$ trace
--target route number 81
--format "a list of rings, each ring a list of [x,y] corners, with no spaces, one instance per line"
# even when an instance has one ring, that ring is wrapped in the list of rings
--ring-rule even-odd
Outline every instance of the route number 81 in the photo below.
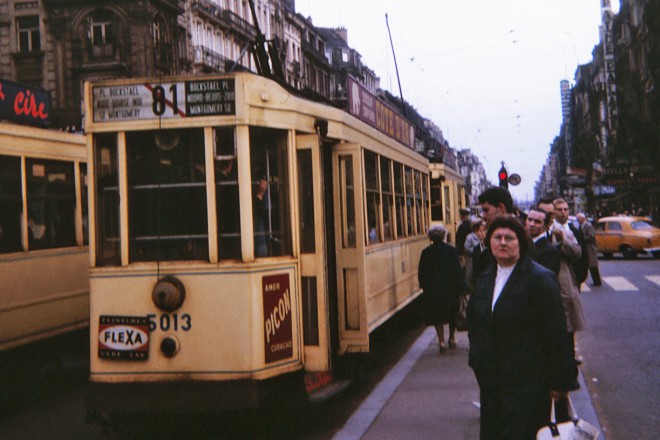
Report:
[[[172,98],[170,103],[166,97],[166,92],[163,86],[159,85],[153,87],[152,94],[153,103],[152,104],[152,109],[155,115],[160,116],[166,112],[168,106],[172,107],[172,114],[176,116],[179,110],[178,105],[177,84],[172,84],[169,88]]]

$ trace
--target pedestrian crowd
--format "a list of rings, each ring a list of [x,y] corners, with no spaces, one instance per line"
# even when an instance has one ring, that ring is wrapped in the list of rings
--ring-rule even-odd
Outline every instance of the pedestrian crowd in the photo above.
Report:
[[[479,386],[481,419],[480,439],[535,439],[538,430],[549,423],[552,406],[557,422],[571,420],[569,394],[578,388],[578,367],[582,361],[575,351],[574,334],[587,326],[580,299],[580,287],[590,274],[594,288],[601,285],[595,242],[595,231],[584,213],[577,213],[578,226],[569,221],[569,205],[564,199],[542,200],[524,215],[514,209],[512,197],[506,189],[493,186],[479,195],[481,217],[470,217],[470,210],[460,210],[461,222],[456,233],[456,249],[446,243],[447,228],[440,224],[432,225],[428,234],[432,244],[424,249],[420,258],[418,276],[423,293],[421,298],[426,324],[435,326],[441,354],[456,347],[455,333],[457,323],[465,321],[469,342],[469,362]],[[448,340],[445,339],[444,325],[448,326]]]

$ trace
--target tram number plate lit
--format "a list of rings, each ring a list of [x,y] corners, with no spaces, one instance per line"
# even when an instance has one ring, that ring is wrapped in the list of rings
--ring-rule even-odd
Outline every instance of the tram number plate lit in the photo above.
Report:
[[[141,361],[147,361],[149,352],[149,321],[147,317],[143,316],[119,316],[101,315],[99,319],[98,350],[98,357],[103,359]]]

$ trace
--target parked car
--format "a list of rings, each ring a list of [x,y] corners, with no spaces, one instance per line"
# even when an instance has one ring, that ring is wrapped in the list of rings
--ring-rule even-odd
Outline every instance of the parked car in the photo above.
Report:
[[[633,259],[639,254],[651,253],[655,259],[660,259],[660,228],[656,227],[649,218],[645,217],[627,216],[616,216],[600,218],[595,225],[596,233],[596,240],[598,251],[602,253],[605,258],[610,258],[613,253],[622,252],[624,259]]]

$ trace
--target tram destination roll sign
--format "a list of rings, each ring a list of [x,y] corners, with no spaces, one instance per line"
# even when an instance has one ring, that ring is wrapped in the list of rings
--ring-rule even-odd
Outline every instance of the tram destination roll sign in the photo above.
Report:
[[[236,110],[235,93],[235,80],[231,78],[165,83],[137,83],[121,85],[103,86],[94,86],[92,90],[93,122],[108,122],[155,119],[185,118],[190,117],[234,115]]]

